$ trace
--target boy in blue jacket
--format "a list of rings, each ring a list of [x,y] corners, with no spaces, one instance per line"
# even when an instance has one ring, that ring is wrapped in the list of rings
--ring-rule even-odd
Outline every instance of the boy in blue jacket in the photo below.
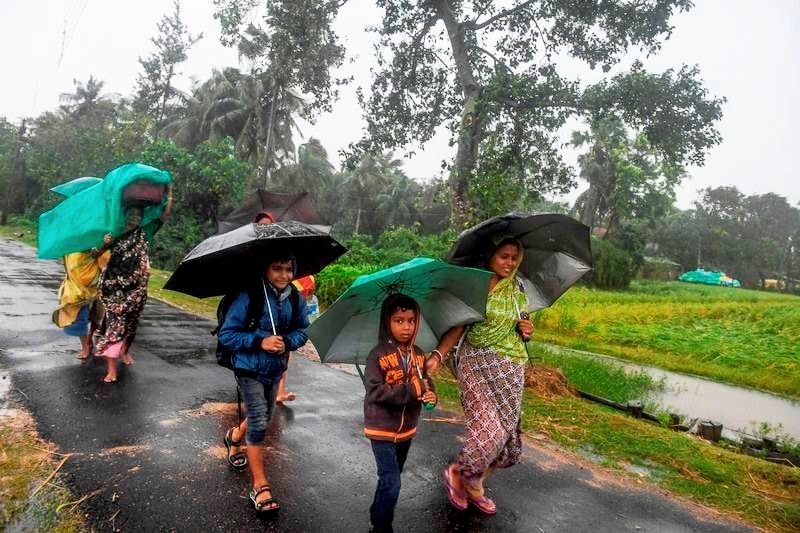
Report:
[[[291,298],[293,280],[297,267],[295,258],[289,254],[273,257],[268,263],[264,277],[258,281],[265,298],[262,313],[254,331],[248,324],[248,306],[252,305],[250,293],[246,291],[239,294],[231,304],[218,334],[218,341],[234,353],[233,359],[234,373],[246,406],[246,419],[226,433],[225,442],[230,452],[241,445],[241,441],[244,436],[247,444],[246,454],[236,466],[248,464],[252,477],[252,489],[249,495],[255,509],[260,512],[277,511],[280,506],[273,497],[265,474],[263,460],[264,444],[267,427],[274,408],[279,380],[288,367],[288,353],[304,345],[308,338],[305,330],[309,325],[306,306],[303,298]],[[231,454],[231,458],[241,454]]]

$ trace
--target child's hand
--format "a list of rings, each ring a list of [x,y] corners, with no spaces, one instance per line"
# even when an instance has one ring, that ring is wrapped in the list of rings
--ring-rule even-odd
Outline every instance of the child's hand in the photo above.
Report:
[[[438,400],[438,399],[435,393],[431,390],[428,390],[422,395],[421,400],[423,403],[436,405]]]
[[[264,338],[261,343],[261,348],[266,351],[271,352],[279,353],[285,351],[285,345],[283,340],[281,336],[269,336],[271,337]]]

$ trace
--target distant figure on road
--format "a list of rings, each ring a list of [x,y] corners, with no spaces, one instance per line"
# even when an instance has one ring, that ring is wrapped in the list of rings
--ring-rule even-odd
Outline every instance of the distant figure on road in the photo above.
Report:
[[[123,364],[132,365],[134,360],[128,351],[134,339],[140,316],[146,302],[149,276],[148,237],[153,235],[166,221],[171,211],[173,202],[171,185],[167,193],[167,204],[160,218],[153,221],[145,228],[141,227],[142,207],[135,205],[128,206],[126,210],[126,225],[124,233],[115,240],[111,247],[110,259],[99,284],[99,298],[104,310],[102,323],[95,335],[95,356],[106,358],[107,372],[103,382],[109,383],[117,382],[117,359],[122,359]]]
[[[97,301],[98,283],[102,272],[109,260],[109,253],[107,249],[111,245],[113,238],[110,234],[106,234],[100,245],[85,252],[75,252],[64,256],[65,277],[59,289],[59,307],[53,314],[53,321],[58,327],[62,328],[67,335],[80,337],[81,349],[77,356],[78,359],[85,360],[89,357],[91,351],[90,334],[91,336],[90,319],[92,308]]]
[[[255,509],[260,512],[277,511],[280,506],[272,494],[264,468],[263,454],[267,427],[274,409],[279,383],[288,365],[288,353],[303,346],[308,339],[305,330],[309,325],[305,303],[291,284],[297,267],[295,258],[288,253],[270,257],[263,279],[258,280],[257,291],[242,291],[231,304],[218,334],[219,342],[234,353],[233,360],[234,373],[246,407],[246,418],[226,433],[224,440],[230,464],[238,469],[248,464],[252,477],[252,489],[248,495]],[[262,310],[254,330],[249,327],[249,311],[255,304],[250,298],[264,296]],[[246,440],[246,457],[241,455],[242,438]]]
[[[442,336],[437,349],[433,350],[427,364],[431,374],[460,339],[464,339],[459,348],[457,369],[460,397],[466,420],[466,439],[455,463],[448,466],[443,473],[448,499],[455,509],[464,510],[471,504],[485,514],[492,515],[496,513],[496,504],[485,495],[483,482],[493,469],[509,467],[519,462],[521,454],[520,419],[527,353],[523,340],[531,335],[534,327],[527,317],[528,305],[523,288],[515,275],[522,261],[522,247],[515,239],[504,239],[491,249],[486,266],[493,274],[490,282],[485,321],[471,325],[465,336],[463,326],[451,329]]]
[[[413,344],[420,325],[420,313],[418,304],[414,299],[402,294],[393,294],[384,300],[381,310],[378,344],[368,355],[365,368],[364,433],[370,440],[377,467],[378,481],[370,511],[371,531],[378,533],[391,532],[394,513],[401,487],[401,475],[416,429],[422,403],[434,405],[438,402],[432,383],[425,375],[424,366],[425,361],[424,352]]]

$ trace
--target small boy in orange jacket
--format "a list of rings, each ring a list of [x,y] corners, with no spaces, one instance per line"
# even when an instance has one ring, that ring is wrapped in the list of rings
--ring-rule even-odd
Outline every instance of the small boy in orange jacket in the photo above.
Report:
[[[386,298],[381,309],[378,344],[370,353],[367,359],[365,373],[366,392],[364,406],[365,435],[370,439],[377,466],[378,482],[370,512],[371,532],[391,532],[393,517],[401,486],[401,475],[416,428],[422,404],[436,405],[437,399],[432,383],[425,373],[425,353],[413,343],[419,328],[420,315],[419,306],[413,298],[402,294],[393,294]]]

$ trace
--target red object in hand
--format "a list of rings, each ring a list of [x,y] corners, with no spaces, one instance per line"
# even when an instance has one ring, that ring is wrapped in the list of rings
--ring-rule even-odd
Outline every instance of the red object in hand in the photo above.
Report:
[[[132,183],[123,190],[123,202],[127,204],[134,203],[144,203],[157,205],[162,203],[167,188],[162,184],[158,184],[147,181],[141,180]]]

